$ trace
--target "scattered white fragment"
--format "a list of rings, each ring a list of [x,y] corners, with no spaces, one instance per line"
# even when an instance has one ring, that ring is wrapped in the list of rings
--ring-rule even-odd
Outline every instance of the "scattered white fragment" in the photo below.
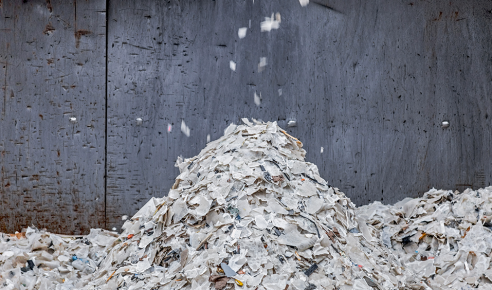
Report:
[[[249,19],[249,27],[251,30],[251,19]]]
[[[255,91],[254,96],[254,103],[258,106],[260,106],[261,102],[261,92],[259,97]]]
[[[255,218],[255,222],[257,227],[261,229],[266,229],[268,225],[268,224],[264,217],[260,215],[257,215]]]
[[[241,230],[235,229],[234,229],[231,235],[231,238],[235,239],[239,239],[241,234]]]
[[[141,119],[143,118],[136,118],[136,124],[138,125],[142,125],[143,120]]]
[[[241,118],[242,122],[248,126],[252,127],[253,125],[254,127],[253,123],[248,120],[248,118],[242,118],[242,120]]]
[[[450,125],[449,121],[443,121],[441,125],[443,129],[444,128],[448,128]]]
[[[210,142],[210,134],[207,134],[207,143]]]
[[[241,27],[243,28],[239,28],[238,31],[238,35],[240,39],[244,38],[245,37],[247,32],[247,28],[245,27]]]
[[[234,61],[230,61],[230,69],[233,71],[237,70],[236,69],[236,63]]]
[[[279,27],[280,21],[278,21],[275,19],[275,15],[272,13],[271,17],[265,17],[265,21],[261,22],[261,32],[271,31],[273,29],[278,29]]]
[[[12,251],[5,251],[2,255],[1,257],[4,259],[6,259],[12,257],[15,253]]]
[[[233,123],[232,122],[229,126],[224,129],[224,136],[226,136],[234,132],[236,128],[236,125]]]
[[[127,220],[128,218],[128,216],[126,215],[124,215],[121,217],[123,221]]]
[[[278,89],[278,93],[280,97],[282,94],[282,89]]]
[[[151,267],[151,265],[148,258],[145,258],[138,262],[135,269],[137,273],[142,273],[146,270]]]
[[[291,120],[289,121],[288,122],[288,127],[296,127],[297,126],[297,122],[295,120]]]
[[[167,133],[168,132],[169,134],[172,130],[172,125],[168,123]]]
[[[186,124],[184,120],[182,120],[181,126],[181,130],[188,138],[190,135],[190,129]]]
[[[118,229],[115,227],[113,227],[112,230],[115,231]]]
[[[77,121],[76,117],[70,117],[70,122],[74,123],[78,122]]]
[[[61,262],[67,262],[71,259],[69,257],[64,255],[59,255],[57,259]]]
[[[325,148],[321,147],[320,152],[321,153],[323,153],[324,149]]]
[[[308,5],[309,4],[309,0],[299,0],[299,1],[302,7],[303,6],[304,7]]]
[[[258,65],[258,72],[262,72],[267,64],[267,58],[265,57],[260,57],[260,61]]]
[[[141,238],[139,245],[139,248],[144,248],[154,240],[154,237],[153,236],[145,235]]]

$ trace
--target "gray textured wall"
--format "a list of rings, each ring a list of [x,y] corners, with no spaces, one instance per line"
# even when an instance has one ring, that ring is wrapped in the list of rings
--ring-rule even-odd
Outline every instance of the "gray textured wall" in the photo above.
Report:
[[[19,188],[33,186],[33,180],[12,177],[24,169],[35,175],[38,168],[23,169],[21,155],[48,164],[44,180],[39,182],[37,190],[25,193],[30,199],[41,201],[54,192],[61,192],[51,209],[58,209],[74,202],[74,196],[79,196],[81,204],[101,208],[94,198],[105,194],[106,201],[104,225],[109,228],[121,225],[121,215],[131,215],[152,196],[165,196],[178,172],[173,166],[176,156],[193,157],[205,146],[207,133],[216,140],[230,122],[238,122],[243,116],[276,121],[285,128],[288,120],[297,119],[298,126],[287,130],[304,141],[308,160],[317,164],[323,177],[331,184],[340,188],[358,205],[379,199],[389,204],[408,196],[417,196],[432,187],[462,190],[467,187],[485,187],[492,183],[491,145],[492,137],[492,2],[487,0],[431,1],[401,0],[357,1],[316,0],[303,9],[297,0],[175,1],[142,1],[120,0],[107,3],[100,1],[85,2],[86,10],[76,9],[87,16],[84,29],[95,32],[80,36],[80,49],[74,40],[73,24],[83,17],[74,18],[74,10],[59,8],[51,1],[53,11],[40,20],[31,20],[36,12],[32,3],[49,10],[43,0],[15,6],[3,5],[0,31],[1,59],[8,64],[0,76],[0,83],[6,83],[2,122],[2,150],[11,152],[1,157],[2,174],[18,182],[14,190],[2,180],[3,208],[21,218],[25,203],[18,203]],[[39,54],[41,45],[53,41],[57,38],[59,54],[69,56],[72,62],[58,67],[57,75],[82,69],[85,74],[65,83],[83,82],[84,90],[70,89],[63,95],[42,93],[46,103],[55,102],[65,109],[68,100],[95,125],[77,123],[81,138],[95,147],[91,156],[78,138],[67,136],[64,143],[51,136],[45,150],[16,142],[27,133],[11,124],[14,117],[25,122],[36,119],[25,108],[25,103],[34,103],[47,114],[51,132],[68,127],[66,116],[56,117],[57,111],[40,101],[35,92],[60,90],[61,84],[43,81],[50,72],[44,63],[39,77],[29,71],[33,66],[26,59],[29,52]],[[71,176],[71,186],[50,187],[46,185],[62,167],[76,163],[81,174]],[[281,15],[280,29],[260,33],[260,22],[277,12]],[[18,42],[34,41],[28,53],[18,48],[3,49],[11,35],[17,35]],[[30,28],[22,30],[10,19],[6,19],[7,12],[22,17],[28,15]],[[57,23],[55,19],[63,19],[58,30],[48,37],[39,32],[49,21]],[[57,164],[53,152],[54,144],[68,144]],[[107,80],[107,132],[104,128],[104,93],[105,76]],[[191,137],[184,136],[179,130],[182,118],[191,127]],[[104,184],[104,137],[107,141],[107,188]],[[247,27],[252,20],[245,39],[239,39],[237,32],[239,27]],[[258,72],[259,57],[266,57],[268,64],[263,72]],[[24,91],[14,90],[17,103],[10,100],[10,91],[18,84]],[[253,103],[254,91],[263,96],[259,107]],[[93,220],[80,211],[72,215],[82,220]],[[235,73],[228,68],[230,59],[238,64]],[[87,57],[85,66],[79,68],[77,58]],[[441,128],[442,120],[448,120],[452,126],[446,129]],[[72,34],[55,34],[62,29],[70,30]],[[172,132],[167,132],[168,123],[174,124]],[[12,79],[12,75],[23,76],[19,81]],[[143,118],[143,124],[137,125],[136,118]],[[62,217],[66,214],[54,213],[52,217]],[[105,34],[106,8],[108,26]],[[97,102],[93,111],[90,102]],[[77,194],[66,194],[75,189]]]
[[[0,5],[0,90],[0,187],[0,231],[12,232],[33,224],[60,233],[76,233],[87,232],[92,227],[104,227],[105,218],[104,190],[105,146],[105,66],[106,28],[105,1],[51,1],[3,1]],[[76,124],[69,121],[71,117],[77,118]]]

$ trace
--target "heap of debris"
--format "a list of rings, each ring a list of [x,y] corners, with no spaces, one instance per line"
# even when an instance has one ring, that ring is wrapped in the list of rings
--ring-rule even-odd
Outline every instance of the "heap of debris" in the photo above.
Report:
[[[293,289],[354,289],[371,289],[370,285],[392,290],[398,286],[398,280],[390,270],[401,266],[378,241],[372,228],[354,214],[355,207],[345,195],[329,185],[321,178],[315,165],[304,161],[305,152],[300,141],[289,135],[274,123],[251,123],[245,118],[242,126],[231,125],[222,138],[208,144],[198,156],[176,162],[181,172],[167,197],[152,199],[131,219],[124,224],[123,232],[110,250],[89,284],[91,289],[153,289],[210,289],[212,285],[217,289],[231,288],[252,289],[285,289],[288,285]]]
[[[384,205],[378,202],[365,206],[359,207],[356,211],[357,215],[364,219],[378,230],[378,234],[384,245],[398,257],[405,269],[405,284],[416,289],[423,285],[428,289],[492,289],[491,253],[492,249],[492,187],[476,190],[467,189],[463,193],[432,189],[421,198],[412,199],[408,198],[392,206]]]
[[[474,287],[490,288],[492,273],[490,266],[492,215],[492,187],[476,191],[467,190],[462,194],[432,190],[422,198],[405,200],[392,206],[376,203],[358,208],[338,189],[330,186],[321,178],[315,165],[304,161],[305,153],[301,142],[273,123],[251,122],[243,118],[244,125],[227,127],[224,137],[210,143],[195,157],[176,161],[181,172],[166,198],[153,198],[123,225],[121,234],[93,229],[90,235],[82,237],[60,236],[29,228],[26,233],[0,236],[0,284],[3,289],[211,289],[303,289],[470,289]]]
[[[66,236],[54,234],[28,227],[25,232],[13,234],[0,234],[0,289],[8,290],[33,289],[47,290],[58,289],[80,289],[86,285],[92,274],[105,257],[106,250],[119,236],[115,233],[98,229],[91,230],[90,234],[85,236]]]

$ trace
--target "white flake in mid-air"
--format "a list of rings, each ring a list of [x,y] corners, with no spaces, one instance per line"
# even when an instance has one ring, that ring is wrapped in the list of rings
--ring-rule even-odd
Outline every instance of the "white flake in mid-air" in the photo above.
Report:
[[[247,32],[247,28],[245,27],[241,27],[243,28],[239,28],[238,31],[238,35],[240,39],[244,38],[245,37]]]
[[[181,126],[181,130],[188,138],[190,135],[190,129],[186,124],[184,120],[182,120]]]

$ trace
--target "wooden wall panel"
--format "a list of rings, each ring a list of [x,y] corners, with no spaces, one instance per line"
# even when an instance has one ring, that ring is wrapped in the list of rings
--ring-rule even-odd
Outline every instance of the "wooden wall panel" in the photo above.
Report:
[[[119,216],[133,213],[152,196],[163,196],[167,193],[178,171],[173,166],[176,156],[193,157],[205,146],[208,133],[214,139],[220,137],[228,124],[245,117],[276,121],[285,129],[289,120],[297,120],[297,127],[288,128],[289,133],[300,138],[308,151],[307,160],[318,164],[321,174],[331,184],[340,188],[358,205],[376,200],[393,203],[407,196],[418,196],[433,187],[451,189],[477,188],[490,185],[492,181],[491,153],[492,83],[492,1],[395,1],[391,0],[365,1],[313,0],[306,8],[301,8],[298,1],[237,0],[233,1],[120,1],[109,8],[108,123],[108,224],[120,225]],[[260,22],[278,11],[281,17],[280,29],[268,32],[260,32]],[[190,126],[191,136],[187,137],[178,130],[183,119]],[[268,64],[263,72],[258,71],[259,57],[266,57]],[[254,105],[253,96],[255,91],[262,96],[261,106]],[[248,27],[246,38],[238,39],[239,27]],[[445,119],[452,125],[446,129],[440,128]],[[236,72],[229,68],[230,60],[236,62]],[[168,122],[174,126],[172,132],[167,132]],[[136,118],[142,118],[143,124],[137,125]]]
[[[105,101],[106,1],[95,0],[87,1],[52,1],[2,1],[0,5],[0,83],[2,88],[0,106],[0,231],[5,232],[19,231],[23,228],[32,225],[59,233],[87,233],[91,227],[104,227],[105,217],[104,182],[105,162]],[[69,118],[76,118],[76,122],[71,122]]]
[[[1,196],[0,231],[13,231],[32,224],[58,232],[77,233],[87,232],[90,227],[117,227],[122,224],[121,215],[133,215],[150,197],[166,195],[179,171],[173,166],[177,156],[193,157],[205,146],[208,134],[213,139],[220,137],[227,125],[244,117],[275,121],[304,142],[308,160],[317,164],[323,177],[331,184],[340,188],[358,205],[376,200],[393,203],[407,196],[418,196],[433,187],[459,190],[489,186],[492,181],[491,147],[492,141],[492,2],[486,0],[426,1],[398,1],[314,0],[305,8],[297,0],[169,1],[110,1],[106,19],[106,1],[52,1],[3,1],[0,5],[0,108]],[[260,22],[278,12],[281,18],[280,28],[269,32],[260,32]],[[183,119],[190,128],[192,134],[188,138],[179,130]],[[267,58],[266,70],[257,71],[261,56]],[[238,39],[239,27],[248,27],[246,38]],[[261,106],[254,105],[254,92],[262,95]],[[297,120],[297,127],[286,128],[288,120]],[[450,128],[441,129],[441,121],[450,121]],[[236,62],[236,72],[229,68],[230,60]],[[109,176],[105,187],[105,168]]]

